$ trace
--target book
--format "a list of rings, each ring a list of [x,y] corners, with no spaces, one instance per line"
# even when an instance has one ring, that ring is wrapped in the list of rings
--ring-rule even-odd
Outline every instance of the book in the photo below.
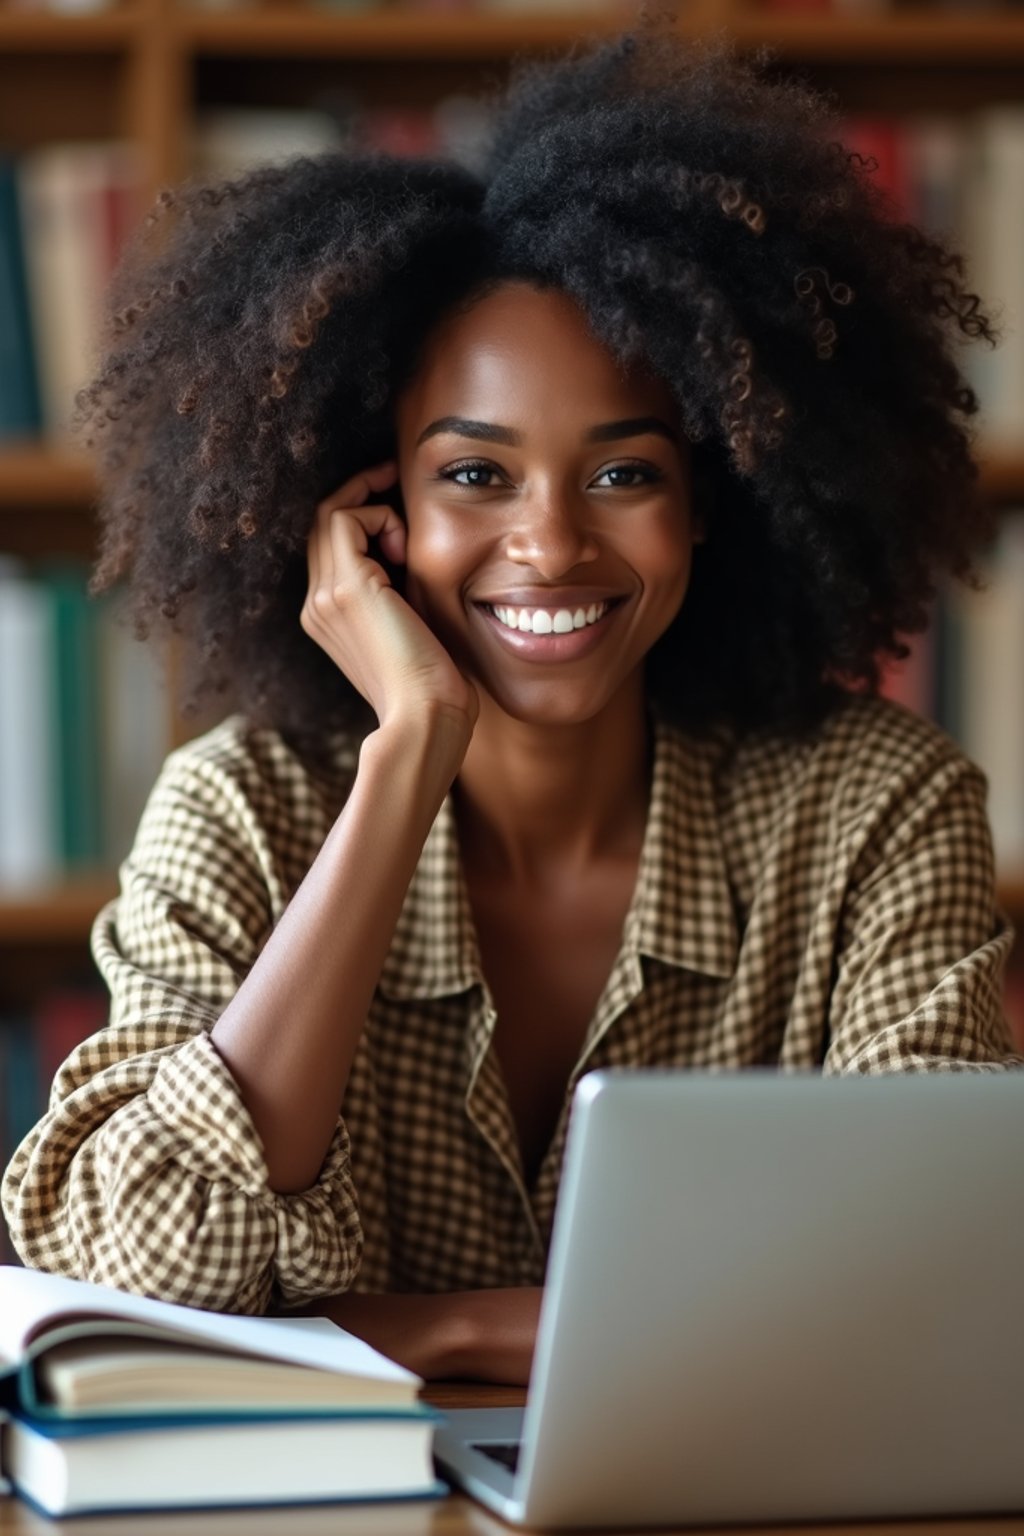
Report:
[[[191,1426],[141,1423],[57,1425],[12,1414],[4,1429],[4,1470],[15,1491],[49,1516],[128,1510],[179,1509],[438,1497],[448,1490],[432,1476],[430,1451],[434,1415],[425,1410],[421,1416],[392,1419],[301,1417],[272,1422],[203,1421]]]
[[[97,360],[98,331],[105,291],[132,218],[138,192],[137,156],[131,145],[117,141],[48,144],[23,155],[18,163],[17,179],[28,280],[28,291],[45,432],[55,442],[67,441],[76,393],[87,382]]]
[[[88,595],[85,570],[74,565],[50,564],[43,566],[38,577],[52,611],[52,629],[55,639],[52,674],[49,691],[55,747],[51,764],[51,780],[61,862],[65,869],[96,868],[104,858],[98,699],[97,607]]]
[[[207,1312],[40,1272],[0,1266],[0,1398],[9,1418],[0,1431],[0,1469],[20,1493],[51,1516],[99,1510],[217,1506],[434,1496],[444,1490],[431,1471],[431,1433],[438,1414],[418,1401],[419,1378],[322,1317],[253,1318]]]
[[[108,1023],[110,1008],[109,995],[100,985],[63,983],[44,993],[37,1005],[32,1020],[32,1028],[36,1049],[39,1088],[38,1116],[44,1112],[48,1091],[63,1066],[82,1042]]]
[[[42,423],[35,359],[35,349],[29,318],[29,305],[14,159],[0,154],[0,441],[39,435]]]
[[[966,754],[984,770],[988,780],[988,814],[992,829],[997,868],[1007,873],[1024,865],[1024,695],[1020,663],[1024,655],[1024,512],[1006,513],[993,548],[979,564],[985,587],[977,592],[961,586],[951,591],[950,600],[959,643],[959,684],[955,706],[958,739]]]
[[[989,449],[1018,452],[1024,440],[1024,272],[1019,255],[1024,247],[1024,109],[1013,105],[996,105],[977,115],[968,140],[962,203],[962,236],[968,263],[968,281],[996,322],[1002,339],[994,350],[987,342],[974,342],[965,355],[964,370],[981,404],[980,431]]]
[[[906,152],[903,126],[896,117],[859,114],[845,117],[838,121],[836,134],[848,151],[855,152],[868,162],[862,169],[862,175],[882,193],[887,203],[887,213],[891,218],[904,219],[913,216],[915,199]]]
[[[97,701],[100,767],[100,797],[99,818],[104,840],[103,863],[116,868],[130,851],[141,816],[169,748],[166,655],[154,643],[138,640],[126,619],[122,597],[93,600],[96,616]]]
[[[880,680],[879,694],[926,718],[935,719],[936,713],[937,676],[936,671],[937,645],[933,618],[932,626],[923,632],[899,637],[909,646],[910,655],[902,661],[885,659]]]
[[[298,156],[315,155],[342,148],[344,140],[336,122],[328,112],[315,109],[223,108],[206,110],[199,114],[191,148],[193,169],[197,178],[214,180],[239,176],[258,166],[281,163]]]
[[[56,877],[60,862],[51,791],[52,764],[55,760],[54,723],[49,701],[55,666],[56,642],[53,614],[45,592],[15,561],[0,561],[0,887],[16,889],[42,885]]]

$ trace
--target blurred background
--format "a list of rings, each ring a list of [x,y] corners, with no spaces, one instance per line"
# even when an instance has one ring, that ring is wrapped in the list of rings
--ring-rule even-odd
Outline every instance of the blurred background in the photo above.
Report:
[[[39,1115],[56,1065],[106,1017],[87,951],[90,920],[110,894],[148,790],[168,749],[208,722],[182,721],[173,703],[173,659],[152,656],[116,624],[116,602],[87,600],[86,580],[95,542],[93,475],[67,439],[72,395],[88,376],[96,309],[123,240],[160,187],[194,173],[218,175],[293,153],[347,144],[410,154],[441,151],[473,164],[486,126],[477,96],[501,81],[513,57],[557,52],[582,36],[618,30],[636,14],[632,0],[37,0],[0,0],[0,1166]],[[895,212],[948,238],[966,254],[973,287],[1001,315],[1006,338],[1001,348],[964,347],[964,368],[982,397],[981,459],[984,494],[1000,513],[984,594],[944,590],[908,662],[888,673],[885,691],[940,723],[988,773],[1002,903],[1024,929],[1024,202],[1024,5],[951,0],[678,0],[675,25],[688,37],[726,30],[746,49],[773,44],[776,70],[795,73],[835,94],[834,135],[871,158]],[[1024,943],[1019,943],[1008,987],[1007,1008],[1024,1045]]]

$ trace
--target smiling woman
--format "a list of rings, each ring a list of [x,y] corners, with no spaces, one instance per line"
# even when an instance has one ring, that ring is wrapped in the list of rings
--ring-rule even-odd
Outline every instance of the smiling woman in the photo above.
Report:
[[[942,732],[876,697],[879,659],[922,623],[940,570],[964,576],[988,530],[976,500],[968,423],[977,405],[954,360],[957,334],[992,339],[957,256],[890,217],[854,157],[821,133],[825,104],[714,47],[697,50],[652,32],[523,71],[500,106],[489,163],[480,179],[452,165],[330,155],[168,195],[117,281],[107,358],[80,411],[105,464],[100,588],[126,578],[140,628],[175,625],[190,649],[194,695],[232,685],[237,712],[168,759],[123,870],[122,894],[97,919],[93,951],[112,992],[111,1022],[61,1067],[46,1116],[20,1147],[4,1179],[4,1209],[26,1262],[200,1307],[323,1310],[423,1373],[526,1380],[574,1085],[592,1067],[799,1068],[848,1073],[1011,1066],[1000,988],[1012,930],[996,904],[983,777]]]

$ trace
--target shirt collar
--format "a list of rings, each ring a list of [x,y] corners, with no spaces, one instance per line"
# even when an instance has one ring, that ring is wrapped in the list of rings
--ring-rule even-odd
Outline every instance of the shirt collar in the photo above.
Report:
[[[720,812],[715,799],[714,767],[722,749],[722,737],[695,738],[662,721],[655,726],[655,752],[650,804],[635,895],[627,921],[626,936],[638,952],[666,964],[725,979],[734,973],[739,952],[739,931],[727,864],[719,831]]]
[[[719,835],[714,789],[714,761],[720,745],[715,738],[696,739],[665,723],[656,723],[651,797],[635,893],[625,925],[625,944],[636,952],[670,965],[722,978],[734,973],[739,947],[739,933],[723,847]],[[461,993],[483,982],[477,941],[461,864],[452,796],[448,795],[433,823],[408,891],[380,981],[380,992],[395,999],[428,999]]]

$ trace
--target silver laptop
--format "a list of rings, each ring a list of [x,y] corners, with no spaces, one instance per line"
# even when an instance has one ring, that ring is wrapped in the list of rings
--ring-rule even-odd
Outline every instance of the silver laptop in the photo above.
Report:
[[[510,1522],[542,1527],[861,1519],[1024,1511],[1024,1072],[846,1078],[624,1071],[592,1073],[577,1087],[526,1409],[452,1412],[435,1437],[441,1471]]]

